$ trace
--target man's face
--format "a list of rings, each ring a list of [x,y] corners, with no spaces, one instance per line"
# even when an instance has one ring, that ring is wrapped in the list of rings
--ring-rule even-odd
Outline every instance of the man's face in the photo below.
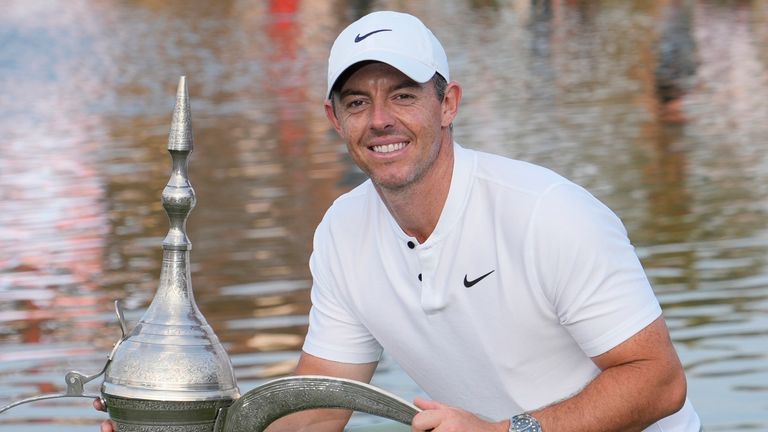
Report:
[[[445,114],[442,102],[437,99],[433,82],[418,84],[398,70],[384,63],[370,62],[358,67],[343,84],[335,103],[335,113],[330,103],[326,102],[326,112],[337,131],[346,142],[350,155],[356,163],[372,180],[377,186],[391,190],[403,189],[415,183],[427,173],[438,157],[444,128],[448,127],[453,118],[453,113]]]

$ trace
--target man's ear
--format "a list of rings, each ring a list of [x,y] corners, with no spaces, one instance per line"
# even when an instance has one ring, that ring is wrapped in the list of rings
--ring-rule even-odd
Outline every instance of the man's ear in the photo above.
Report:
[[[441,127],[449,127],[457,115],[462,94],[462,90],[460,84],[454,80],[447,84],[444,98],[442,104],[442,112]]]
[[[328,119],[331,124],[339,135],[343,137],[340,122],[336,115],[334,111],[333,105],[330,99],[326,99],[324,103],[325,112]]]

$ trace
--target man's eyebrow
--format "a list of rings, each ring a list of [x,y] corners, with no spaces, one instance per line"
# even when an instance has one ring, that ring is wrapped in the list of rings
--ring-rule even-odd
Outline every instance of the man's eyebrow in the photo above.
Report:
[[[358,96],[364,96],[365,92],[355,89],[342,89],[339,94],[339,99],[343,99],[347,96],[353,95]]]
[[[415,81],[411,79],[406,77],[401,81],[391,87],[390,91],[395,91],[405,89],[414,88],[419,89],[423,88],[424,84]],[[345,97],[352,95],[357,96],[365,96],[368,94],[365,91],[353,88],[349,88],[345,89],[342,89],[339,94],[339,98],[342,99]]]
[[[404,89],[415,88],[419,89],[423,88],[423,84],[417,82],[409,78],[406,78],[392,88],[392,90],[400,90]]]

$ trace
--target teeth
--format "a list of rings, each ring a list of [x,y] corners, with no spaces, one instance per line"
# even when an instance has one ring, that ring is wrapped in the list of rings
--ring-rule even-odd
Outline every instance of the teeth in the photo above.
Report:
[[[405,147],[405,143],[403,142],[399,142],[401,143],[397,143],[385,145],[374,146],[373,149],[374,152],[383,153],[387,153],[396,151],[401,149]]]

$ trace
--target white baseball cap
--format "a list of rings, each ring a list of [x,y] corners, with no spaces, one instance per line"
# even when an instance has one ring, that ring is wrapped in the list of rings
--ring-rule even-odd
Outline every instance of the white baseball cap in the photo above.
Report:
[[[346,69],[360,61],[378,61],[386,63],[396,68],[415,81],[421,83],[429,81],[436,72],[449,81],[449,71],[447,57],[441,44],[430,30],[417,18],[408,14],[389,11],[372,12],[354,22],[341,32],[332,46],[329,58],[327,95],[328,99],[334,84]]]

